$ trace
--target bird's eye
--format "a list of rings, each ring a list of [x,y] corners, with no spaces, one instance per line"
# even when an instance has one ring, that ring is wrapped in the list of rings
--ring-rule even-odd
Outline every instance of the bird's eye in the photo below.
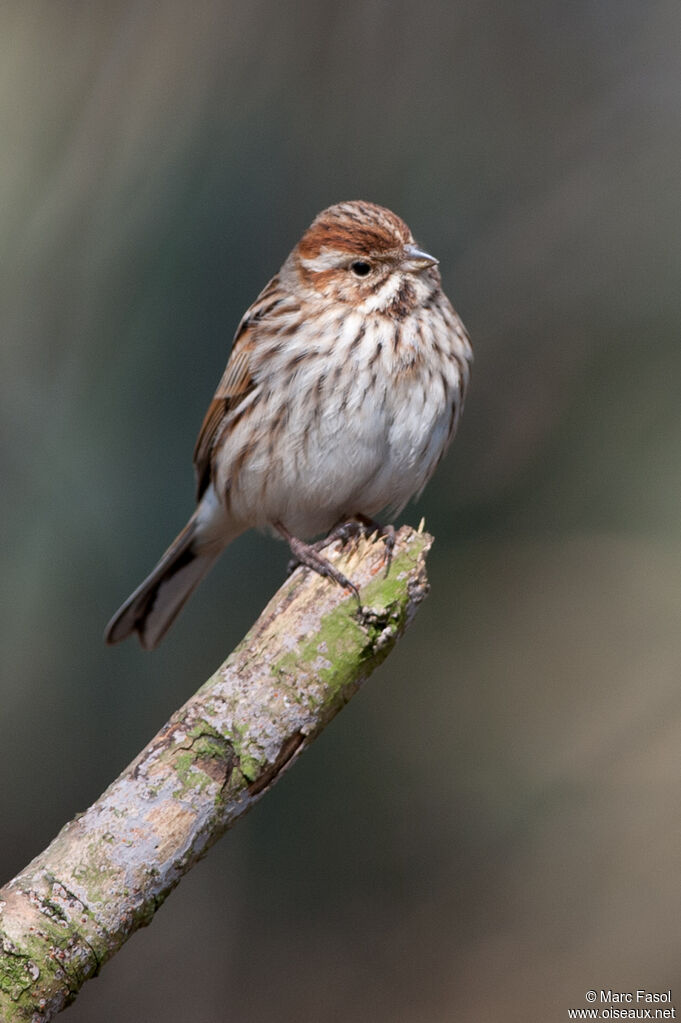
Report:
[[[368,261],[358,260],[351,263],[351,269],[354,274],[359,277],[365,277],[371,270],[371,265]]]

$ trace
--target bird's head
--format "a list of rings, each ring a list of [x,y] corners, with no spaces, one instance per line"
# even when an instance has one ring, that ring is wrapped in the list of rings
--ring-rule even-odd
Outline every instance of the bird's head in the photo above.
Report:
[[[410,230],[403,220],[386,208],[364,201],[349,201],[332,206],[322,211],[315,219],[293,251],[287,267],[307,294],[350,304],[364,313],[384,313],[402,318],[423,302],[439,288],[440,280],[436,259],[416,245]]]

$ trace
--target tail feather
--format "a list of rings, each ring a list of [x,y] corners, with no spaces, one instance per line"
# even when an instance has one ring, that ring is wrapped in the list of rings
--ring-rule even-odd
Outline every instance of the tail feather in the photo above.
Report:
[[[211,567],[222,549],[221,545],[200,546],[196,543],[197,519],[195,515],[170,546],[152,572],[131,595],[116,613],[106,627],[105,639],[108,644],[115,644],[137,631],[142,648],[154,649],[164,636],[188,599]]]

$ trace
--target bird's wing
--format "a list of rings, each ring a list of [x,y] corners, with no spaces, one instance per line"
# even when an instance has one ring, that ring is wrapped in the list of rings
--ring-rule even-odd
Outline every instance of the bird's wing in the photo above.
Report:
[[[204,418],[196,443],[193,457],[197,480],[197,501],[201,498],[211,480],[213,450],[230,413],[252,392],[255,386],[250,367],[251,355],[256,339],[258,325],[279,303],[281,294],[278,276],[274,276],[242,318],[235,334],[232,350],[226,368]]]

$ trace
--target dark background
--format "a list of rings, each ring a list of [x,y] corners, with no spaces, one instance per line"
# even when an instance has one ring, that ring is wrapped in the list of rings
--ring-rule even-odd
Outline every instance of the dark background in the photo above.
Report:
[[[132,643],[108,650],[100,638],[107,619],[173,537],[193,507],[192,447],[239,318],[319,209],[335,201],[361,197],[393,207],[441,262],[445,287],[470,331],[476,352],[473,383],[459,438],[422,499],[404,515],[434,532],[430,598],[399,649],[275,790],[187,876],[154,920],[85,989],[67,1018],[74,1021],[350,1020],[411,1021],[564,1020],[589,988],[676,990],[681,1009],[678,867],[681,850],[681,534],[680,297],[681,9],[677,0],[500,0],[395,2],[69,2],[9,0],[0,7],[0,446],[2,538],[0,870],[6,881],[102,790],[232,649],[282,579],[288,555],[282,543],[251,533],[231,547],[160,649],[148,656]]]

